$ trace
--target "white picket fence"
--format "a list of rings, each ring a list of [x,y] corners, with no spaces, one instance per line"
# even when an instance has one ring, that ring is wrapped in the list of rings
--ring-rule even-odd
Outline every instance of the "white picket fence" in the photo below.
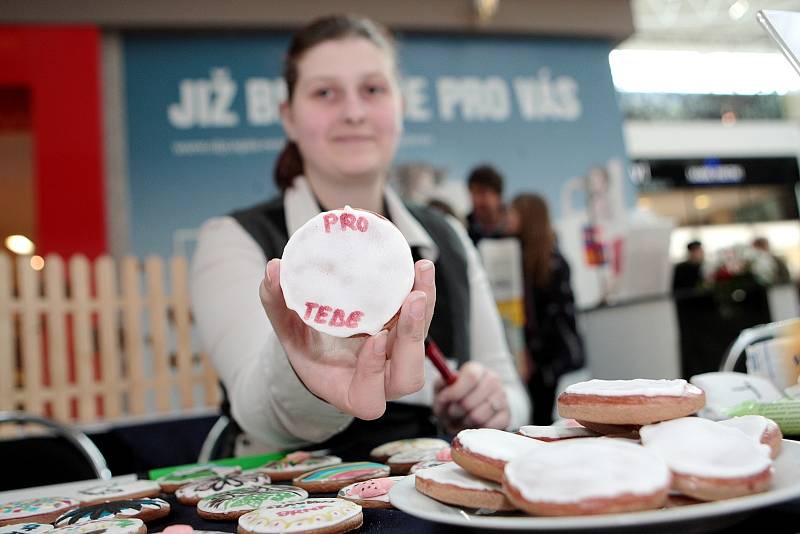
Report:
[[[157,256],[143,261],[129,256],[117,264],[106,255],[91,262],[84,256],[75,255],[66,262],[57,255],[46,256],[44,270],[32,270],[27,258],[17,258],[15,266],[9,257],[0,252],[0,410],[21,410],[31,414],[47,416],[60,422],[84,424],[115,421],[156,414],[173,415],[219,406],[219,393],[217,377],[205,355],[193,350],[191,317],[188,293],[186,257],[172,257],[168,265],[169,284],[165,284],[165,261]]]

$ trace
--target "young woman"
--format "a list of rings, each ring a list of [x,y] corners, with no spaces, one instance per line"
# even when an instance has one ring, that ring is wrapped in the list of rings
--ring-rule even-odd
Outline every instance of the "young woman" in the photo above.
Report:
[[[204,223],[193,262],[191,286],[194,311],[204,347],[210,354],[229,395],[233,417],[260,450],[277,450],[324,443],[335,447],[360,442],[359,454],[374,443],[435,433],[430,421],[431,407],[446,430],[485,426],[497,428],[516,427],[528,421],[529,405],[506,346],[487,281],[465,232],[430,209],[404,205],[385,183],[402,131],[402,105],[394,47],[388,33],[372,21],[350,16],[334,16],[316,20],[298,32],[291,42],[283,69],[289,97],[280,110],[288,141],[275,166],[275,180],[282,193],[277,199]],[[310,330],[285,305],[279,284],[282,248],[290,234],[320,211],[347,205],[379,213],[390,219],[407,238],[416,261],[414,287],[402,307],[398,326],[365,339],[335,339]],[[429,333],[450,357],[461,363],[458,380],[451,386],[434,385],[437,374],[424,358],[424,340]],[[239,443],[238,452],[256,451]]]
[[[583,344],[576,327],[574,299],[570,282],[570,267],[557,248],[546,202],[542,197],[532,194],[520,194],[512,201],[510,219],[511,231],[519,237],[523,256],[523,273],[525,288],[525,336],[530,368],[528,389],[533,405],[533,425],[551,425],[558,378],[566,372],[580,368],[584,363]]]

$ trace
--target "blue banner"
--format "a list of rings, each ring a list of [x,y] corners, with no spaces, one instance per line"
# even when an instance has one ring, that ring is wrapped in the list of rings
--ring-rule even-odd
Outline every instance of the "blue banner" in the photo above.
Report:
[[[488,161],[506,176],[509,197],[519,191],[535,191],[545,195],[558,215],[562,182],[612,158],[625,158],[621,119],[608,64],[609,43],[603,41],[519,38],[409,35],[400,40],[406,115],[405,132],[396,162],[424,162],[445,170],[448,180],[464,180],[471,167]],[[196,228],[208,217],[256,203],[276,193],[271,176],[273,162],[284,142],[277,109],[286,92],[279,74],[289,35],[272,33],[230,34],[131,34],[124,38],[125,79],[132,253],[141,256],[153,253],[169,256],[176,230]]]

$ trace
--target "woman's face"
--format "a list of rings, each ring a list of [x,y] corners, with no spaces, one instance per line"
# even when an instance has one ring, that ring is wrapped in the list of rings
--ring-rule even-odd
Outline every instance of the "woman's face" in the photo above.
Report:
[[[337,180],[357,178],[373,179],[386,173],[393,159],[402,129],[402,111],[401,98],[392,58],[371,42],[362,38],[347,38],[322,43],[308,50],[298,62],[298,77],[292,100],[282,107],[282,118],[288,137],[297,143],[303,157],[306,174],[319,178]]]

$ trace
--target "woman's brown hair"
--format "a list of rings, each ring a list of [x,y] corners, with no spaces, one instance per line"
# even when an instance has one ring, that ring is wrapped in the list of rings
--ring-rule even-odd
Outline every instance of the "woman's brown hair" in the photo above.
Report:
[[[519,194],[512,202],[511,207],[517,214],[519,218],[519,238],[521,242],[523,259],[523,267],[525,279],[536,287],[544,287],[550,282],[551,274],[551,258],[555,245],[555,236],[550,221],[548,205],[542,197],[534,194]]]
[[[331,15],[314,20],[294,34],[284,59],[283,74],[287,89],[287,100],[291,103],[299,76],[298,65],[304,54],[314,47],[328,41],[354,37],[366,39],[391,56],[392,60],[396,60],[396,50],[393,38],[388,30],[378,23],[366,18],[353,15]],[[273,172],[275,183],[281,191],[290,187],[296,176],[303,174],[304,168],[302,156],[295,142],[288,140],[276,161]]]

